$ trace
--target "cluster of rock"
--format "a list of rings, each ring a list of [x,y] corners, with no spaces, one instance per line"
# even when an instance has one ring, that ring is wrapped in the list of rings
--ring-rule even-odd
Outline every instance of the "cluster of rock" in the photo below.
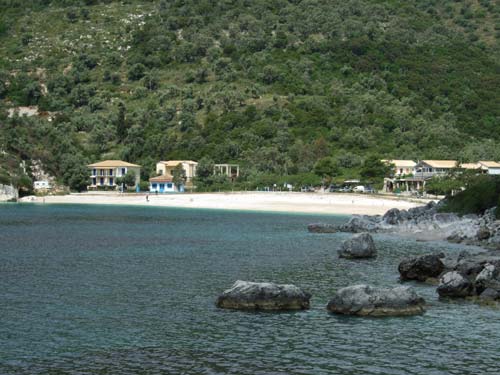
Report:
[[[419,297],[412,288],[401,286],[394,288],[378,288],[366,285],[354,285],[339,290],[328,304],[327,309],[332,313],[365,316],[403,316],[421,314],[425,311],[425,302],[423,298]],[[230,289],[223,292],[217,299],[216,306],[220,308],[243,310],[259,310],[274,311],[301,310],[309,308],[311,295],[294,285],[284,285],[272,283],[259,283],[238,280]]]
[[[399,266],[400,277],[403,281],[407,280],[426,281],[436,279],[440,280],[437,289],[437,293],[442,297],[458,298],[473,297],[477,297],[481,300],[488,301],[500,300],[500,251],[488,251],[490,252],[471,255],[466,252],[460,253],[456,258],[450,257],[446,257],[442,254],[436,254],[426,255],[402,261]]]
[[[342,225],[322,224],[311,224],[307,227],[310,232],[319,233],[350,232],[354,233],[367,232],[395,233],[415,235],[427,240],[432,239],[446,239],[450,242],[472,244],[494,249],[500,249],[500,221],[495,218],[495,208],[488,209],[483,215],[468,215],[460,216],[454,213],[442,213],[438,211],[443,202],[436,203],[431,201],[427,205],[403,210],[395,208],[388,210],[383,216],[355,215],[346,223]]]
[[[326,307],[332,313],[365,316],[402,316],[420,314],[425,311],[425,302],[411,287],[380,288],[364,285],[353,285],[338,290]],[[283,285],[271,283],[260,283],[244,281],[236,281],[232,287],[221,294],[217,299],[216,306],[222,308],[244,310],[273,310],[277,311],[290,310],[301,310],[309,308],[311,295],[307,292],[294,285]],[[377,256],[375,244],[371,235],[367,233],[360,233],[342,242],[341,247],[338,253],[341,258],[353,259],[372,258]]]

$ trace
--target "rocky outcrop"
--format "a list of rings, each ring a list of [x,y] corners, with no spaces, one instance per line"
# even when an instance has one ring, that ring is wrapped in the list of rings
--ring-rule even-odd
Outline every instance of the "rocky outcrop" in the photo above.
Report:
[[[445,266],[441,259],[440,255],[430,254],[426,255],[404,260],[400,263],[398,268],[401,280],[405,281],[410,280],[425,281],[431,278],[438,278],[444,270]]]
[[[294,285],[284,284],[264,283],[252,282],[237,280],[230,289],[224,291],[218,298],[215,305],[220,308],[244,310],[301,310],[309,308],[311,295]]]
[[[478,245],[494,249],[500,249],[500,220],[496,220],[495,207],[485,211],[483,215],[478,216],[474,214],[460,216],[454,213],[447,213],[439,212],[440,207],[444,204],[443,201],[436,203],[432,201],[424,206],[411,208],[407,210],[401,210],[394,208],[387,211],[383,216],[353,215],[347,223],[338,226],[317,224],[311,225],[310,232],[332,233],[338,231],[356,233],[368,232],[399,233],[427,240],[442,240],[446,239],[451,242]]]
[[[474,288],[472,283],[465,277],[456,271],[452,271],[445,274],[440,278],[439,285],[437,291],[440,297],[465,297],[473,295]]]
[[[372,258],[377,256],[377,251],[373,239],[371,235],[367,233],[363,233],[352,236],[353,237],[344,241],[343,242],[340,250],[338,250],[339,257],[344,258],[352,259],[367,258]]]
[[[425,312],[425,300],[418,295],[413,288],[401,286],[390,289],[373,287],[368,285],[354,285],[339,290],[328,304],[327,309],[331,312],[339,314],[366,316],[401,316],[421,314]]]
[[[18,190],[11,185],[6,185],[0,184],[0,202],[13,201],[17,200],[18,196]]]

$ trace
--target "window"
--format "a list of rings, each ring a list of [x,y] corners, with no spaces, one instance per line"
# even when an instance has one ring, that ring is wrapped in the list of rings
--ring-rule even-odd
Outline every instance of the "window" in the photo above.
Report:
[[[113,176],[113,169],[109,169],[109,176]]]
[[[93,178],[92,181],[92,185],[96,185],[96,178]]]
[[[102,168],[100,171],[100,176],[104,176],[104,171]]]
[[[170,189],[172,188],[172,183],[167,183],[167,188]]]
[[[100,185],[104,185],[104,178],[101,177],[100,180]]]
[[[112,186],[114,181],[113,182],[113,178],[110,178],[109,181],[109,185]]]
[[[123,177],[126,173],[126,168],[121,168],[121,173]]]
[[[92,175],[95,176],[97,174],[97,170],[94,168],[92,171]]]
[[[152,184],[152,189],[156,189],[157,188],[157,184],[155,183]]]

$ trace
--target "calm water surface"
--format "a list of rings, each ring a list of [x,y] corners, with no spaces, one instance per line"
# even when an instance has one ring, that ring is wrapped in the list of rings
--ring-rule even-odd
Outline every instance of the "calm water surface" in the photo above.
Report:
[[[218,374],[500,374],[500,310],[466,303],[438,301],[434,287],[415,285],[430,305],[424,316],[400,318],[362,318],[333,316],[324,309],[336,289],[356,282],[393,287],[398,283],[397,265],[403,257],[433,250],[456,252],[459,248],[444,244],[429,244],[376,235],[379,254],[377,260],[357,261],[338,259],[336,252],[345,234],[326,235],[308,234],[306,224],[317,221],[340,223],[347,217],[297,215],[105,206],[57,206],[0,204],[0,374],[96,374],[143,373]],[[238,279],[296,284],[313,293],[312,310],[293,313],[248,313],[215,309],[214,302],[218,294]]]

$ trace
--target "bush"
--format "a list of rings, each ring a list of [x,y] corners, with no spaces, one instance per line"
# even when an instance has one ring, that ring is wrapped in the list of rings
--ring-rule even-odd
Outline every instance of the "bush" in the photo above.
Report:
[[[446,212],[455,212],[459,214],[482,214],[485,210],[493,207],[499,204],[500,188],[500,178],[495,176],[486,176],[479,176],[463,191],[454,196],[448,198],[442,210]]]

